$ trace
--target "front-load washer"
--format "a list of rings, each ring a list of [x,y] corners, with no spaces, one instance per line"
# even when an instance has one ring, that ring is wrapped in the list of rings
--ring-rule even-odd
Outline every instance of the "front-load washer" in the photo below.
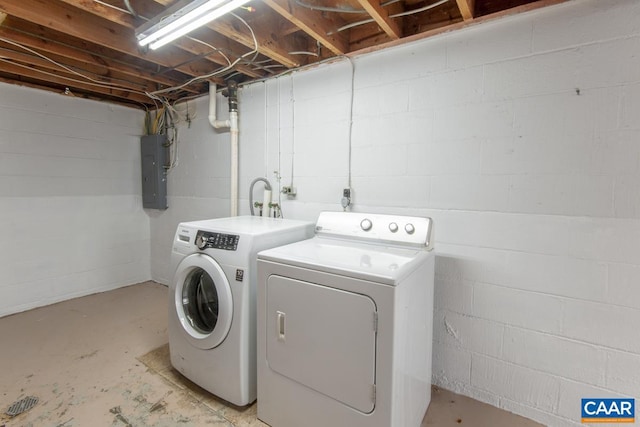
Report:
[[[318,219],[314,238],[260,252],[258,258],[258,419],[274,427],[419,427],[430,402],[434,271],[434,257],[432,250],[432,221],[428,218],[354,213],[323,212]]]
[[[256,253],[262,250],[308,238],[313,235],[313,223],[293,220],[251,216],[245,216],[180,223],[173,242],[172,263],[175,273],[169,288],[168,327],[171,364],[187,378],[217,396],[239,406],[246,405],[256,400]]]

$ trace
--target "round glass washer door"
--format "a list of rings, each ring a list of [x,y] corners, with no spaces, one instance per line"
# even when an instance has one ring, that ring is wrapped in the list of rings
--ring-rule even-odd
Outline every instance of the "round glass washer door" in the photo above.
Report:
[[[211,349],[221,344],[228,334],[231,324],[233,312],[233,305],[230,285],[220,265],[211,257],[203,254],[193,254],[186,257],[178,266],[176,271],[174,300],[176,313],[188,340],[195,346],[202,349]]]

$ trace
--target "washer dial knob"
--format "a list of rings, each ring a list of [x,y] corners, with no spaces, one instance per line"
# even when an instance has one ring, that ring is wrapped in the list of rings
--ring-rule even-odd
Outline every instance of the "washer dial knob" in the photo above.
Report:
[[[398,223],[393,222],[389,224],[389,230],[393,233],[397,232],[399,228],[397,224]]]
[[[372,224],[371,220],[365,218],[361,221],[360,225],[362,229],[362,230],[367,231],[371,230],[373,224]]]
[[[415,228],[413,224],[409,223],[405,225],[405,230],[407,234],[413,234],[415,232]]]
[[[207,238],[203,237],[205,236],[201,234],[197,236],[195,242],[196,246],[201,250],[205,249],[208,242]]]

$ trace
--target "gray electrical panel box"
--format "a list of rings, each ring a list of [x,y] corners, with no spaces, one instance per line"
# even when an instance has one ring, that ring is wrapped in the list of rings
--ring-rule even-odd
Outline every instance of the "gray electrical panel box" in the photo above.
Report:
[[[165,166],[168,165],[168,154],[167,139],[166,135],[146,135],[141,137],[142,187],[143,208],[160,209],[164,210],[168,208],[167,201],[167,170]]]

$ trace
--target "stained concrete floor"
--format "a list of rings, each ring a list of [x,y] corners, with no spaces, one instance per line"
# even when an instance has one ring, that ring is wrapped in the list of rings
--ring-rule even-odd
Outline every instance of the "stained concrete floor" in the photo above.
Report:
[[[256,419],[256,404],[243,408],[229,406],[179,375],[168,363],[166,298],[167,288],[151,281],[116,290],[80,298],[6,317],[0,319],[0,427],[72,427],[89,426],[144,427],[206,426],[243,427],[267,426]],[[537,423],[460,395],[434,388],[431,405],[421,426],[534,427]],[[4,414],[10,404],[27,396],[35,396],[40,400],[33,408],[12,418]]]

